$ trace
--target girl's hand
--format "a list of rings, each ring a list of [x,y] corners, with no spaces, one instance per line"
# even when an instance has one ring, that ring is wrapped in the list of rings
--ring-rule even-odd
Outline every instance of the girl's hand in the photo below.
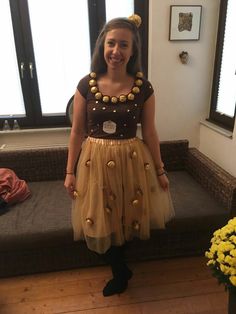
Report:
[[[169,188],[169,181],[167,176],[165,175],[167,174],[164,174],[160,176],[157,176],[159,182],[163,190],[167,191]]]
[[[75,199],[75,194],[74,196],[75,188],[75,175],[73,174],[67,174],[64,182],[64,186],[66,189],[69,195],[72,199]]]

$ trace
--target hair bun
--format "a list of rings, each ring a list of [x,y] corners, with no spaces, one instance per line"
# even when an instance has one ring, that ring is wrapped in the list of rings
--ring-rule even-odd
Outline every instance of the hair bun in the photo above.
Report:
[[[136,26],[138,28],[139,28],[142,22],[142,20],[140,16],[136,14],[134,14],[130,16],[129,15],[128,19],[133,22]]]

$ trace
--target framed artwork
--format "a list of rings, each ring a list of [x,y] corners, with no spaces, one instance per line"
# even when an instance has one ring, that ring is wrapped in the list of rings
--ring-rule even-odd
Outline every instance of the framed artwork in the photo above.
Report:
[[[170,41],[193,40],[199,40],[200,38],[201,15],[202,11],[202,5],[171,5],[170,8],[170,15],[169,38]]]

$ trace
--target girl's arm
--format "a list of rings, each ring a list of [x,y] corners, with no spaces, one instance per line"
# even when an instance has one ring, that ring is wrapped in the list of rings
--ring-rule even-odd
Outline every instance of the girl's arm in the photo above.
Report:
[[[81,146],[85,136],[86,122],[86,101],[84,97],[80,93],[77,89],[74,96],[73,105],[73,116],[72,127],[69,142],[68,157],[66,171],[66,176],[65,180],[64,185],[68,192],[71,197],[74,198],[75,182],[75,178],[74,173],[76,162],[78,158],[81,148]]]
[[[160,183],[163,189],[167,189],[169,183],[164,171],[164,163],[162,162],[160,148],[160,144],[158,135],[155,126],[155,97],[153,93],[147,100],[144,105],[142,114],[142,118],[141,122],[142,126],[142,135],[144,142],[148,147],[153,159],[155,166],[157,175]]]

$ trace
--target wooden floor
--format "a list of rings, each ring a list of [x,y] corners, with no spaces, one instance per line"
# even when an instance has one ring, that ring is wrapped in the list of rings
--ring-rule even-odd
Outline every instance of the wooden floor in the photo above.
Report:
[[[182,314],[191,314],[195,313],[208,314],[227,314],[227,294],[222,286],[219,286],[206,266],[206,259],[202,257],[190,257],[137,263],[129,265],[134,272],[134,276],[130,281],[128,290],[122,294],[104,298],[101,293],[106,281],[110,279],[111,275],[109,268],[105,266],[34,275],[9,278],[0,280],[0,314],[54,314],[58,313],[110,314],[133,314],[171,314],[175,313]]]

